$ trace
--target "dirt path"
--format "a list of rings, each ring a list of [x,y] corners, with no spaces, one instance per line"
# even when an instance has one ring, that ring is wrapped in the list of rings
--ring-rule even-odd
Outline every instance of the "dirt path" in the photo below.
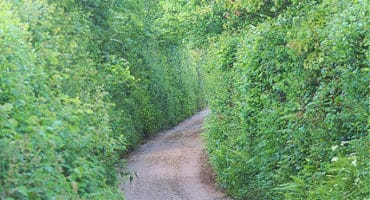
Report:
[[[219,200],[226,199],[222,193],[216,190],[210,185],[205,184],[204,178],[204,174],[208,174],[202,168],[203,165],[201,160],[202,156],[202,152],[204,144],[200,135],[202,132],[203,120],[209,111],[205,110],[179,124],[179,125],[172,129],[161,133],[156,137],[143,145],[129,157],[128,164],[128,169],[133,172],[137,172],[138,178],[135,177],[132,183],[127,183],[123,187],[124,192],[127,200]]]

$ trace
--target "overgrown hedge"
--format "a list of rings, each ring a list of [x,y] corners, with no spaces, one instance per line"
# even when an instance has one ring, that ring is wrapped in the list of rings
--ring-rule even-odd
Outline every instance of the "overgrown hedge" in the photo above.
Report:
[[[139,143],[141,139],[175,123],[189,115],[203,105],[203,76],[207,78],[206,94],[212,113],[208,120],[207,147],[221,187],[237,199],[365,199],[369,197],[369,167],[368,98],[370,46],[370,5],[366,0],[348,1],[322,0],[256,0],[234,1],[205,0],[183,1],[171,0],[151,1],[119,0],[107,1],[85,0],[0,0],[0,199],[117,199],[124,198],[117,192],[116,167],[122,154]]]
[[[160,11],[158,4],[131,0],[124,1],[66,0],[59,1],[50,0],[20,1],[0,0],[0,199],[123,199],[123,195],[118,192],[116,168],[123,153],[138,144],[140,140],[187,117],[203,105],[197,66],[186,64],[180,44],[173,41],[165,43],[160,40],[165,37],[176,37],[173,33],[165,35],[165,27],[159,30],[154,24],[161,24]]]
[[[245,21],[237,17],[254,13],[251,9],[242,10],[248,5],[239,2],[238,6],[232,3],[226,8],[225,12],[233,6],[240,13],[231,21],[224,19],[224,31],[209,42],[207,63],[204,67],[207,71],[207,96],[212,113],[208,121],[207,146],[221,186],[238,199],[366,199],[370,196],[369,185],[369,135],[368,131],[369,97],[370,36],[370,4],[366,1],[344,1],[324,0],[322,1],[275,1],[286,3],[285,8],[277,9],[280,13],[264,18],[260,21]],[[272,2],[260,1],[257,14],[269,9]]]

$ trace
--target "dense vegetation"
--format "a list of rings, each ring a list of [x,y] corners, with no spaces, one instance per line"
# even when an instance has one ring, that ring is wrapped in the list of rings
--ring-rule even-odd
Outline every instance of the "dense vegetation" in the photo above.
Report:
[[[204,59],[198,60],[207,73],[207,97],[212,113],[208,121],[207,141],[212,163],[217,173],[220,186],[237,199],[367,199],[370,195],[368,115],[369,103],[368,98],[370,55],[370,5],[368,1],[307,0],[303,1],[293,0],[270,0],[216,1],[192,1],[188,6],[189,29],[200,36],[192,38],[197,49],[204,54]]]
[[[370,197],[369,148],[369,103],[368,99],[370,70],[370,3],[365,0],[162,0],[0,0],[0,199],[122,199],[122,195],[117,190],[117,173],[115,169],[124,153],[133,148],[144,138],[185,118],[203,106],[205,97],[211,110],[207,125],[207,146],[212,164],[218,176],[219,186],[238,199],[366,199]]]
[[[161,13],[156,3],[131,0],[120,1],[72,0],[0,0],[0,199],[120,199],[124,198],[117,190],[116,165],[120,160],[120,156],[139,142],[143,138],[172,125],[193,113],[203,105],[199,70],[188,62],[182,51],[176,35],[167,31],[165,26],[159,26]]]

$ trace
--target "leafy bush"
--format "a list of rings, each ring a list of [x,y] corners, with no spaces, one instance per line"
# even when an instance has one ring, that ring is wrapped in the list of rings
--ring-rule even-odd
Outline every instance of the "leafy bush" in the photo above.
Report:
[[[141,139],[176,123],[194,112],[203,105],[202,97],[198,93],[198,77],[195,65],[183,69],[181,51],[178,43],[162,44],[157,41],[162,35],[153,31],[154,27],[142,24],[152,24],[157,18],[145,19],[145,5],[136,1],[93,1],[77,1],[29,0],[11,1],[5,0],[0,2],[0,199],[123,199],[123,195],[118,192],[116,168],[122,155],[139,143]],[[160,9],[154,5],[148,8],[149,13]]]
[[[207,96],[212,113],[208,121],[208,129],[207,140],[212,162],[218,174],[220,185],[238,199],[363,199],[369,197],[368,182],[369,178],[368,151],[368,130],[367,123],[369,106],[368,101],[369,33],[368,16],[369,8],[365,1],[340,2],[328,0],[320,2],[309,1],[289,3],[280,13],[257,22],[237,21],[241,25],[236,31],[225,26],[224,32],[215,38],[209,38],[208,61],[205,67],[207,74]],[[268,10],[270,5],[261,3],[261,9]]]

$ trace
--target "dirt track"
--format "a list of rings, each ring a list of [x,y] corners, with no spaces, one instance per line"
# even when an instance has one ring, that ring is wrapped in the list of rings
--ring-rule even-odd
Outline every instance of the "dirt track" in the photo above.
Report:
[[[206,184],[205,178],[205,174],[209,174],[209,170],[204,169],[204,156],[202,156],[202,152],[204,144],[201,138],[203,120],[209,111],[205,110],[179,124],[179,125],[172,129],[161,133],[156,137],[143,145],[129,157],[128,164],[128,170],[137,173],[138,178],[135,177],[132,183],[126,183],[123,187],[124,192],[127,200],[217,200],[228,199],[220,192],[215,190],[212,184]]]

